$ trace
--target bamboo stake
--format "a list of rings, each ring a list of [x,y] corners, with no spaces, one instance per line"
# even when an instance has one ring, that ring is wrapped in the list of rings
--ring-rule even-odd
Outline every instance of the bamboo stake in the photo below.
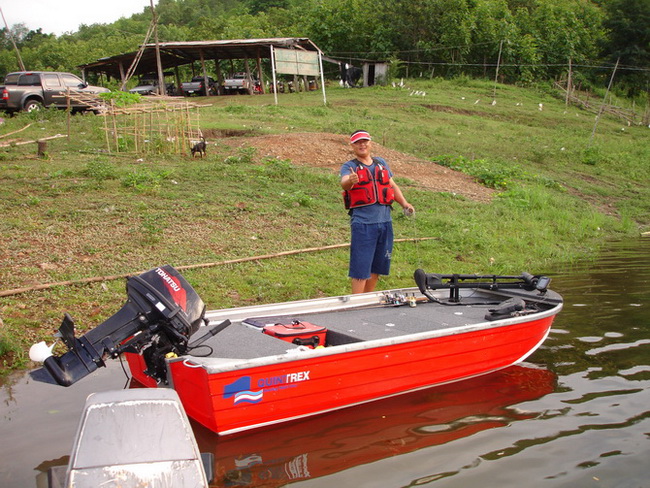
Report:
[[[277,253],[227,260],[209,263],[205,263],[181,266],[176,267],[178,271],[212,267],[256,261],[300,254],[340,248],[349,247],[350,243],[339,244],[286,251]],[[110,275],[87,278],[35,285],[34,286],[0,291],[0,297],[10,296],[32,291],[44,290],[58,286],[63,286],[76,285],[107,281],[112,281],[142,274],[147,271],[140,271],[135,273],[130,273],[115,275]],[[439,239],[435,237],[422,237],[420,238],[413,238],[395,239],[394,242],[412,242]]]
[[[29,123],[29,124],[22,128],[15,131],[0,135],[0,138],[3,138],[17,133],[21,132],[25,130],[33,124],[31,123]]]
[[[0,144],[0,148],[1,147],[20,146],[23,145],[41,142],[41,141],[45,141],[59,138],[63,138],[68,137],[67,135],[59,134],[57,134],[57,135],[40,138],[36,140],[23,141],[12,143],[4,143]]]
[[[610,79],[606,93],[602,104],[599,112],[596,118],[594,125],[589,142],[588,147],[591,147],[598,123],[606,104],[607,97],[610,91],[614,78],[620,59],[618,58]]]

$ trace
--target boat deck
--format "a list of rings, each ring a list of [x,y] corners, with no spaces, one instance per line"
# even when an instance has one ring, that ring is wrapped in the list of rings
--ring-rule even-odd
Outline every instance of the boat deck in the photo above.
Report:
[[[414,308],[407,305],[394,306],[388,305],[379,305],[341,310],[320,312],[300,312],[293,315],[283,314],[248,318],[241,321],[235,321],[228,327],[203,343],[211,349],[210,358],[250,359],[285,354],[288,350],[299,348],[296,345],[262,333],[261,329],[264,325],[281,323],[290,324],[294,319],[327,328],[326,346],[334,346],[381,339],[387,339],[412,334],[465,326],[485,322],[485,316],[491,308],[507,297],[500,296],[497,300],[493,296],[479,294],[456,305],[447,305],[429,302],[419,302]],[[197,349],[196,356],[201,356],[201,351]],[[219,321],[218,315],[214,320]]]

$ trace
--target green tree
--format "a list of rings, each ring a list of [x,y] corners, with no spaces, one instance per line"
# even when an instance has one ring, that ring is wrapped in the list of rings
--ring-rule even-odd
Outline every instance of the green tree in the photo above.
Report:
[[[604,26],[607,30],[606,39],[602,42],[603,56],[611,62],[620,59],[621,70],[618,76],[628,84],[628,94],[634,95],[647,88],[650,81],[650,0],[612,0],[604,3],[606,14]]]

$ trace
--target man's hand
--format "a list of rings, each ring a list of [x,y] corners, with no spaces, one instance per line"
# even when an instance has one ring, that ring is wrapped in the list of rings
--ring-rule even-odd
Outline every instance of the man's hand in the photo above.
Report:
[[[343,177],[341,183],[344,190],[350,190],[354,185],[358,183],[359,179],[359,177],[356,171],[354,171],[349,174]]]

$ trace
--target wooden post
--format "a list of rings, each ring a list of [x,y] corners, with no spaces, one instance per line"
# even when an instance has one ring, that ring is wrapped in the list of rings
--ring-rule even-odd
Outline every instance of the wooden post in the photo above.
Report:
[[[218,85],[217,92],[219,95],[223,95],[223,90],[224,78],[223,76],[219,59],[214,59],[215,65],[215,69],[217,76],[217,81]]]
[[[152,13],[154,26],[155,46],[156,58],[158,74],[158,91],[160,95],[166,95],[166,89],[164,80],[164,76],[162,68],[162,64],[160,54],[160,50],[157,27],[157,18],[153,4],[153,0],[150,0],[150,5]]]
[[[260,85],[261,93],[264,94],[266,93],[264,82],[263,71],[261,65],[261,61],[259,49],[258,47],[257,52],[256,64],[258,75],[258,77]]]
[[[569,67],[567,83],[566,92],[565,106],[568,106],[570,98],[571,98],[572,84],[572,60],[573,59],[569,58]]]
[[[120,74],[120,79],[121,85],[120,83],[120,88],[123,92],[125,90],[127,81],[123,62],[120,61],[118,65]]]
[[[201,64],[204,83],[206,94],[206,96],[211,96],[210,94],[207,70],[205,64],[205,62],[203,50],[200,50],[200,60]]]
[[[253,93],[252,78],[248,60],[248,55],[246,55],[245,58],[245,68],[248,85],[247,90],[248,88],[249,95],[252,95]]]
[[[0,9],[0,13],[2,16],[5,26],[6,30],[6,34],[10,39],[15,51],[20,69],[22,71],[26,71],[26,69],[20,54],[20,52],[15,42],[14,37],[7,23],[1,8]]]
[[[495,76],[494,88],[493,93],[493,102],[497,101],[496,100],[496,91],[498,79],[501,57],[502,50],[503,40],[500,41],[499,50],[497,64]]]
[[[47,146],[47,142],[42,140],[37,141],[38,150],[37,148],[37,153],[39,158],[43,158],[46,154]]]

